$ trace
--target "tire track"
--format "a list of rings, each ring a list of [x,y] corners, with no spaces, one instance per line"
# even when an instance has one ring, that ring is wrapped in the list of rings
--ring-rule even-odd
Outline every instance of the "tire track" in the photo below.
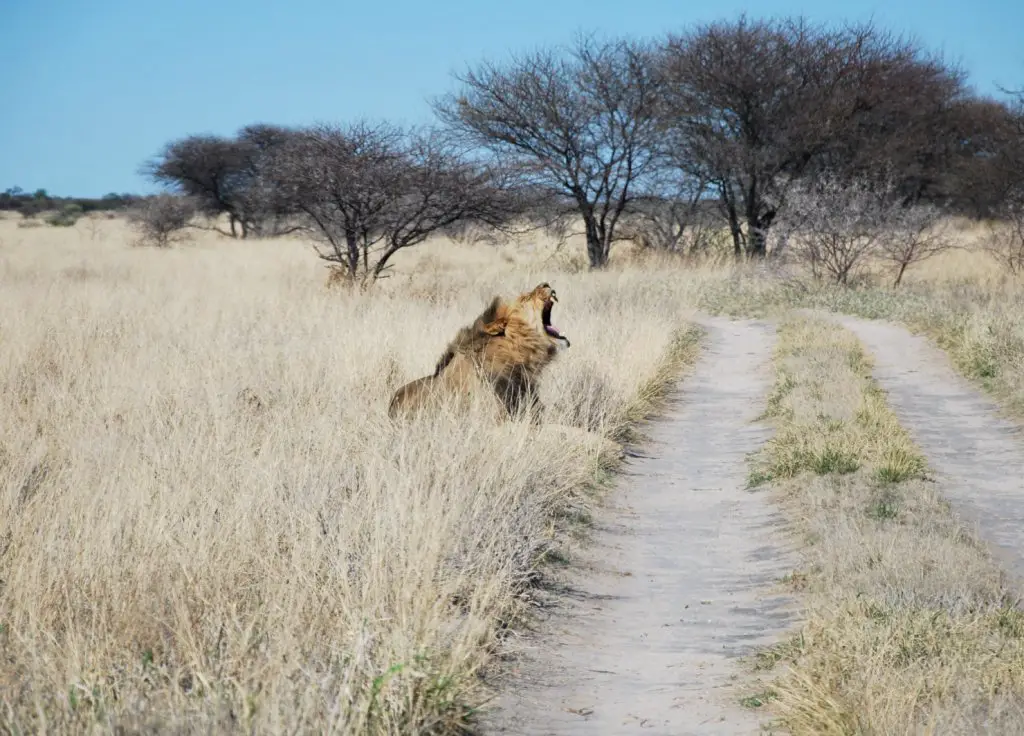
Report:
[[[570,574],[570,592],[517,663],[517,672],[507,677],[498,706],[484,718],[484,732],[527,734],[751,734],[759,732],[759,713],[742,707],[732,686],[738,671],[734,658],[773,640],[792,623],[788,597],[768,588],[793,565],[782,545],[777,512],[766,495],[745,490],[748,454],[760,448],[770,429],[752,423],[762,411],[772,374],[770,360],[775,331],[764,323],[705,319],[708,336],[704,353],[663,417],[648,426],[649,439],[605,507],[597,512],[592,538]]]
[[[1020,427],[1002,417],[997,405],[956,372],[945,353],[931,344],[927,338],[915,335],[899,325],[832,314],[831,318],[853,332],[875,359],[874,377],[889,395],[889,402],[904,427],[908,430],[936,473],[944,495],[964,521],[975,527],[980,538],[990,543],[994,555],[1020,582],[1024,581],[1024,451]]]

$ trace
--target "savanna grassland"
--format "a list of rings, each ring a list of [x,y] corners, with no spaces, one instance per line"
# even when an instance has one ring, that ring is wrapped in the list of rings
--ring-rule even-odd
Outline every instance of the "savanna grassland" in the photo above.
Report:
[[[836,328],[810,327],[785,315],[793,307],[815,306],[898,320],[933,337],[966,375],[983,383],[1014,411],[1024,410],[1024,287],[1001,275],[977,250],[949,252],[911,270],[899,291],[879,282],[839,290],[814,284],[801,274],[706,266],[618,249],[607,271],[587,272],[582,246],[574,240],[559,250],[541,237],[499,247],[435,239],[396,258],[394,275],[367,291],[325,288],[324,267],[299,238],[235,241],[204,232],[173,249],[134,248],[123,221],[84,218],[72,227],[22,227],[14,219],[0,221],[0,722],[10,732],[116,730],[379,733],[459,731],[488,695],[485,672],[499,663],[504,633],[516,628],[565,537],[581,529],[616,467],[620,444],[699,350],[693,310],[783,318],[770,413],[778,432],[751,472],[777,489],[810,561],[794,578],[807,601],[807,622],[790,647],[764,654],[763,662],[788,663],[766,700],[792,730],[804,733],[900,732],[929,713],[949,724],[998,696],[1010,704],[1023,690],[1020,613],[1005,604],[1003,583],[979,546],[963,534],[933,490],[921,480],[927,468],[867,375],[870,357]],[[447,341],[497,293],[512,296],[548,280],[560,294],[553,320],[573,343],[544,376],[545,421],[540,427],[450,412],[404,425],[387,419],[387,399],[399,384],[429,372]],[[913,575],[918,561],[933,572]]]
[[[314,731],[387,733],[455,729],[482,693],[478,675],[533,584],[536,564],[573,518],[585,513],[598,482],[619,457],[614,445],[693,352],[688,319],[699,281],[631,266],[592,276],[553,261],[517,259],[430,244],[371,294],[326,290],[324,268],[300,241],[231,242],[209,234],[171,251],[132,248],[121,221],[83,221],[73,228],[24,228],[5,220],[0,231],[0,383],[3,387],[0,432],[0,650],[0,720],[9,731],[111,729]],[[401,383],[429,372],[454,331],[474,318],[494,293],[513,296],[545,279],[561,296],[553,320],[572,340],[572,349],[551,368],[541,395],[549,413],[543,427],[445,415],[411,424],[392,424],[385,413],[391,392]]]

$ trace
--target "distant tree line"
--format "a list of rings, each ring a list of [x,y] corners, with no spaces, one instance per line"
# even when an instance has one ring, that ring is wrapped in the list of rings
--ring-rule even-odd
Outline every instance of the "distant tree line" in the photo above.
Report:
[[[866,217],[890,219],[908,232],[928,229],[910,211],[1013,220],[1024,204],[1024,107],[1020,98],[992,99],[973,93],[963,72],[914,43],[867,24],[820,27],[802,19],[760,20],[745,18],[703,24],[653,40],[577,38],[569,47],[543,49],[499,63],[481,63],[457,75],[458,89],[433,101],[437,123],[428,129],[408,129],[384,123],[290,127],[251,124],[230,137],[192,135],[171,142],[143,167],[152,180],[187,198],[200,215],[226,217],[229,234],[242,238],[302,230],[316,235],[322,257],[361,279],[384,275],[393,255],[437,233],[475,224],[504,229],[581,223],[591,267],[605,266],[615,241],[628,238],[671,249],[695,251],[707,246],[712,233],[724,233],[736,256],[759,258],[780,252],[810,219],[863,224]],[[885,243],[900,275],[912,261],[937,251],[933,244],[916,251],[909,261]],[[835,279],[844,282],[851,271],[845,262],[831,265]],[[857,218],[827,208],[854,207]]]
[[[33,217],[41,213],[73,207],[80,213],[114,211],[121,210],[133,204],[139,199],[138,195],[111,193],[100,198],[62,197],[50,195],[45,189],[39,189],[34,192],[27,192],[16,186],[0,193],[0,211],[12,211],[21,213],[25,217]]]

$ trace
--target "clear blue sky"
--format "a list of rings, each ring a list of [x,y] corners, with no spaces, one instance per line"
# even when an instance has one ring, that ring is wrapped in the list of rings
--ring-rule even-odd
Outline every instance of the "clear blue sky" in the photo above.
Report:
[[[752,16],[807,15],[812,21],[867,20],[914,37],[965,66],[978,90],[993,94],[996,85],[1024,85],[1023,0],[851,0],[830,4],[825,0],[726,0],[699,4],[682,0],[407,0],[294,0],[274,3],[251,0],[77,0],[0,0],[0,190],[16,185],[30,191],[41,187],[60,195],[97,196],[110,192],[153,190],[137,173],[138,165],[171,139],[191,133],[230,134],[250,122],[293,124],[370,117],[413,123],[430,120],[429,98],[452,88],[451,73],[484,58],[499,59],[510,51],[569,41],[576,30],[648,36],[745,11]]]

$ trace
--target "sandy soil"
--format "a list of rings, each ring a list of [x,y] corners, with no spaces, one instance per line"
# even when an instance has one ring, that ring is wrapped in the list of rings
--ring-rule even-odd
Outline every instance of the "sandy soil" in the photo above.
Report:
[[[648,734],[757,734],[760,712],[739,705],[744,689],[733,687],[741,670],[734,658],[774,639],[792,623],[792,603],[773,583],[792,568],[791,553],[784,549],[776,511],[765,493],[746,491],[747,454],[761,447],[769,428],[752,423],[761,412],[772,375],[769,362],[774,330],[764,323],[707,319],[708,337],[703,355],[664,415],[646,429],[650,438],[596,519],[592,538],[572,567],[561,605],[528,641],[503,685],[504,695],[482,723],[482,733],[553,734],[643,733]]]
[[[980,537],[988,542],[1005,568],[1024,582],[1024,440],[1019,427],[1001,416],[997,405],[956,372],[945,354],[923,337],[913,335],[902,326],[844,316],[832,318],[855,333],[875,359],[875,378],[888,394],[890,404],[904,427],[908,430],[934,470],[943,493],[963,521],[975,527]]]

